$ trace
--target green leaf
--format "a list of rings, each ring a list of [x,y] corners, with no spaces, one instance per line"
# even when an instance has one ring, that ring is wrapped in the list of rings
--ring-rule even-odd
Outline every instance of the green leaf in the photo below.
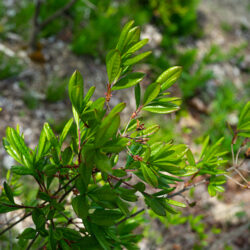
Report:
[[[125,55],[132,54],[140,49],[148,43],[149,39],[144,39],[138,42],[128,49],[128,50],[125,54]]]
[[[180,207],[184,207],[183,208],[187,206],[185,204],[174,200],[166,199],[166,202],[169,204]]]
[[[57,248],[57,243],[54,237],[54,229],[52,224],[50,224],[49,229],[49,235],[48,240],[49,246],[51,249],[52,250],[56,250]]]
[[[74,210],[78,217],[80,217],[82,219],[86,219],[88,215],[88,212],[89,206],[85,195],[79,195],[75,197],[72,200],[72,206]]]
[[[67,147],[62,153],[61,151],[62,164],[65,165],[69,165],[71,162],[73,158],[73,153],[71,147]]]
[[[186,152],[187,159],[190,165],[195,166],[196,165],[194,157],[190,149],[189,148]]]
[[[35,225],[36,225],[36,229],[39,230],[44,228],[46,221],[45,215],[44,214],[41,209],[36,208],[36,209],[33,210],[32,215],[32,219]]]
[[[108,201],[115,201],[117,199],[117,195],[113,189],[109,186],[103,186],[90,191],[89,193],[88,191],[88,196],[89,194],[91,198],[95,200]]]
[[[8,141],[15,150],[16,151],[20,154],[21,154],[23,162],[26,166],[31,168],[32,167],[32,163],[31,156],[29,150],[24,141],[23,137],[20,136],[17,131],[12,128],[8,127],[6,130],[6,134],[7,138]]]
[[[83,95],[84,95],[83,84],[83,80],[82,76],[79,71],[76,70],[73,74],[70,79],[68,88],[69,96],[70,99],[72,104],[79,113],[82,111]]]
[[[43,155],[46,147],[46,144],[47,140],[46,135],[44,129],[44,127],[41,132],[39,140],[37,153],[36,156],[36,160],[39,161]]]
[[[84,184],[86,188],[87,187],[90,181],[90,176],[91,178],[93,164],[87,162],[85,165],[83,162],[80,164],[79,173],[80,171],[81,180]],[[95,155],[93,154],[93,152],[91,155],[90,153],[90,157]]]
[[[182,71],[182,67],[178,66],[173,66],[175,67],[172,67],[163,72],[157,79],[156,82],[159,83],[160,83],[161,87],[162,92],[163,91],[167,89],[173,85],[180,76]]]
[[[47,123],[45,123],[43,128],[45,132],[47,139],[55,148],[58,148],[58,141],[49,124]]]
[[[169,205],[168,205],[166,201],[164,200],[162,203],[167,211],[172,214],[178,214],[178,212],[173,208]]]
[[[13,173],[19,175],[33,175],[34,173],[32,169],[31,171],[31,169],[24,166],[12,166],[11,170],[12,172]]]
[[[148,52],[145,52],[133,57],[134,58],[129,58],[124,61],[123,64],[125,66],[130,66],[135,64],[142,60],[146,57],[150,55],[153,52],[149,51],[146,51]]]
[[[216,190],[214,186],[212,185],[208,185],[208,192],[211,197],[215,196],[216,194]]]
[[[64,127],[60,137],[60,145],[62,145],[62,144],[65,140],[67,135],[70,130],[71,127],[73,123],[73,118],[71,118],[66,124]]]
[[[160,201],[156,198],[152,198],[148,196],[145,196],[145,201],[146,203],[157,215],[162,216],[166,216],[165,208],[164,207]]]
[[[20,209],[20,207],[12,207],[6,206],[2,204],[1,203],[0,201],[0,214],[6,213]],[[10,205],[13,205],[13,203],[10,203]]]
[[[128,205],[120,199],[118,199],[120,198],[116,199],[116,203],[121,211],[125,216],[129,216],[130,214],[128,207]]]
[[[122,151],[126,146],[127,144],[128,146],[129,139],[125,138],[120,138],[116,140],[109,141],[103,145],[101,149],[102,149],[103,152],[114,153],[118,153]]]
[[[248,137],[246,138],[250,137],[250,101],[248,101],[241,112],[239,119],[239,121],[237,127],[238,134],[239,136]]]
[[[95,157],[94,159],[93,159],[95,163],[97,168],[103,172],[110,174],[112,172],[112,168],[110,160],[106,155],[99,152],[96,152]]]
[[[137,72],[133,72],[128,74],[127,75],[119,80],[112,88],[112,90],[117,90],[131,87],[137,84],[144,78],[145,74]]]
[[[126,40],[126,45],[124,49],[125,51],[130,47],[139,41],[140,37],[140,27],[138,26],[131,28],[128,33]]]
[[[121,34],[119,38],[119,40],[117,44],[116,48],[122,52],[124,48],[126,45],[127,38],[129,30],[130,30],[134,23],[133,19],[132,21],[129,22],[125,24],[124,28],[122,29]]]
[[[79,232],[73,229],[64,227],[65,228],[59,228],[58,226],[57,230],[60,232],[62,232],[63,236],[63,238],[67,239],[67,240],[76,242],[82,239],[82,238]]]
[[[91,224],[91,228],[95,237],[101,246],[104,250],[109,250],[111,249],[110,244],[107,240],[105,236],[105,234],[103,230],[98,226],[94,224]]]
[[[140,163],[143,176],[145,179],[145,181],[154,187],[157,187],[158,185],[158,181],[157,177],[151,169],[143,162]]]
[[[109,82],[111,84],[113,83],[116,78],[117,78],[120,71],[121,59],[120,53],[119,50],[115,49],[109,52],[106,57],[106,65]]]
[[[86,105],[87,104],[94,93],[96,87],[94,86],[92,86],[88,91],[86,95],[83,100],[83,103]]]
[[[201,153],[199,158],[201,159],[206,151],[207,148],[209,143],[210,138],[211,137],[207,136],[204,141],[203,144]]]
[[[4,188],[6,195],[10,202],[15,203],[14,201],[13,194],[13,193],[10,187],[7,183],[8,182],[4,182]]]
[[[34,239],[36,234],[36,230],[32,228],[27,228],[21,233],[23,234],[21,234],[16,238],[23,239]]]
[[[143,110],[154,113],[166,114],[174,112],[180,109],[179,108],[179,107],[175,105],[171,105],[167,106],[167,105],[149,104],[151,105],[148,105],[142,108],[142,110]]]
[[[143,102],[144,106],[146,105],[155,99],[158,95],[160,91],[161,87],[162,86],[158,83],[153,83],[149,85],[146,90],[144,94],[144,98]]]
[[[114,225],[116,221],[122,217],[123,215],[120,211],[112,210],[96,209],[90,216],[91,222],[101,226],[110,226]]]
[[[116,116],[112,117],[112,120],[109,120],[109,123],[103,122],[98,131],[96,136],[96,140],[95,143],[96,147],[100,147],[103,145],[113,137],[117,132],[119,128],[120,124],[120,116],[117,114]]]
[[[135,87],[134,92],[135,93],[136,107],[137,109],[140,105],[141,95],[141,89],[139,84],[138,83]]]

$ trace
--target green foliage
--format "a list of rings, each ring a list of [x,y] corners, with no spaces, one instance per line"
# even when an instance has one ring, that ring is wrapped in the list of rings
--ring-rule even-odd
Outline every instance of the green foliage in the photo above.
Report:
[[[225,161],[222,157],[225,153],[220,151],[220,145],[223,139],[218,140],[214,145],[209,145],[209,137],[205,140],[200,157],[196,160],[188,146],[184,144],[175,144],[171,141],[166,142],[161,139],[153,142],[149,139],[159,130],[159,125],[143,126],[138,118],[142,111],[167,114],[179,109],[180,99],[175,97],[169,97],[166,91],[180,76],[182,67],[172,67],[164,71],[153,83],[149,84],[143,94],[138,87],[143,77],[139,72],[134,72],[132,67],[151,52],[135,53],[141,47],[140,36],[140,29],[133,26],[133,22],[129,22],[124,26],[115,49],[108,53],[106,59],[106,65],[108,78],[107,89],[104,97],[92,100],[95,88],[91,88],[85,94],[83,78],[79,71],[75,71],[69,81],[68,91],[72,106],[73,117],[68,120],[60,134],[56,135],[49,124],[45,123],[40,135],[38,145],[33,149],[28,147],[19,128],[7,128],[3,144],[6,151],[19,164],[12,167],[12,179],[8,178],[4,185],[4,190],[0,197],[0,213],[7,213],[18,209],[25,210],[27,216],[31,216],[35,228],[26,228],[18,237],[21,248],[31,248],[36,240],[50,249],[82,249],[87,247],[93,249],[138,249],[137,244],[143,235],[133,233],[141,221],[133,217],[140,215],[143,210],[136,211],[135,203],[140,196],[145,201],[145,209],[154,211],[157,215],[165,217],[170,214],[178,214],[176,207],[185,208],[185,204],[175,200],[174,197],[196,185],[192,182],[195,176],[201,176],[202,183],[207,183],[209,195],[213,196],[218,192],[222,192],[225,181]],[[127,105],[122,102],[111,108],[109,102],[112,97],[113,92],[122,88],[134,87],[137,107],[124,127],[121,123],[121,114]],[[23,185],[22,180],[26,174],[37,184],[35,193],[31,192],[30,198],[25,200],[25,204],[21,203],[24,197],[18,188]],[[241,132],[248,132],[249,113],[247,104],[240,115],[239,136],[246,136]],[[185,188],[177,192],[173,192],[179,182],[185,182]],[[136,183],[130,183],[131,175],[137,176]],[[183,177],[192,176],[187,183]],[[76,219],[81,222],[77,224]]]
[[[22,64],[18,58],[14,56],[8,56],[2,52],[0,50],[0,80],[1,80],[18,75],[22,70],[23,68]]]

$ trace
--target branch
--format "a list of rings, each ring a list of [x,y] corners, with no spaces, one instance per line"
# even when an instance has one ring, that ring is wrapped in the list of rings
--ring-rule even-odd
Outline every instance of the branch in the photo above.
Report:
[[[192,185],[185,187],[182,189],[172,194],[166,196],[168,197],[165,198],[171,198],[175,196],[179,195],[186,191],[191,189],[192,188],[204,183],[208,181],[207,177],[206,179],[203,179],[202,181],[195,183]]]
[[[36,47],[36,43],[38,34],[40,30],[38,19],[39,15],[42,2],[42,0],[37,0],[35,8],[35,13],[33,19],[33,24],[31,36],[30,41],[30,45],[32,49],[35,49]]]
[[[76,186],[72,186],[69,190],[65,192],[59,200],[59,203],[61,203],[65,198],[75,187]]]
[[[16,225],[28,217],[32,215],[32,212],[30,212],[28,213],[12,224],[10,225],[6,228],[0,232],[0,236],[5,233],[5,232],[9,230]],[[63,186],[56,191],[53,195],[54,196],[56,196],[59,192],[65,188],[72,182],[80,176],[78,175],[77,175],[73,178]],[[45,202],[44,202],[39,206],[44,206],[47,202],[46,200]]]
[[[71,0],[70,2],[60,9],[58,10],[44,21],[39,25],[39,28],[42,29],[51,22],[55,19],[57,18],[70,8],[71,8],[71,6],[77,1],[75,0]]]
[[[116,222],[116,226],[117,226],[122,223],[128,219],[132,218],[141,213],[146,209],[143,208],[139,210],[133,214],[132,214],[129,216],[123,219],[117,223]]]
[[[5,232],[9,230],[17,224],[24,220],[25,218],[29,217],[32,213],[31,212],[27,214],[22,217],[18,220],[12,224],[10,225],[6,228],[0,232],[0,236],[5,233]]]
[[[39,234],[38,232],[28,246],[26,250],[32,249],[31,248],[32,246],[38,237],[39,235]]]
[[[0,203],[1,205],[9,207],[17,208],[32,209],[44,207],[44,205],[40,205],[36,207],[32,206],[28,206],[16,204],[9,204],[1,202]]]

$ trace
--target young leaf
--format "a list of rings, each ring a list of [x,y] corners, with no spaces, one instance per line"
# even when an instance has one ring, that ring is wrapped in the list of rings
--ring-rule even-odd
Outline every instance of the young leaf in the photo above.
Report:
[[[89,207],[86,197],[87,196],[81,195],[79,195],[75,197],[72,200],[72,206],[74,210],[78,217],[80,217],[82,219],[86,219],[88,215],[88,211]]]
[[[46,142],[47,140],[46,135],[44,129],[42,129],[39,140],[37,153],[36,156],[36,160],[39,161],[43,154],[45,150],[46,146]]]
[[[180,76],[182,71],[182,67],[177,66],[173,66],[175,67],[172,67],[163,72],[157,79],[156,82],[159,83],[160,83],[161,87],[162,92],[163,91],[167,89],[173,85]]]
[[[86,105],[87,104],[94,93],[96,87],[94,86],[92,86],[88,91],[86,95],[83,100],[83,103]]]
[[[99,152],[96,152],[94,160],[95,164],[96,162],[96,167],[102,171],[109,174],[110,173],[112,172],[112,168],[110,160],[106,155]]]
[[[16,153],[17,153],[21,154],[23,162],[26,166],[31,168],[32,167],[32,163],[31,156],[29,150],[24,141],[23,137],[20,136],[17,131],[12,128],[8,127],[6,130],[6,134],[8,142],[9,142]]]
[[[37,208],[33,210],[32,215],[32,219],[35,225],[36,225],[36,229],[38,230],[44,228],[46,220],[44,213],[43,214],[42,209],[39,209]]]
[[[194,157],[190,149],[188,149],[186,153],[187,159],[189,163],[191,166],[195,166],[196,165]]]
[[[1,204],[1,201],[0,203],[0,214],[11,212],[17,210],[21,208],[19,207],[12,207],[6,206]],[[10,205],[13,205],[13,203],[10,203]]]
[[[141,168],[143,176],[145,179],[145,181],[154,187],[157,187],[158,185],[158,181],[157,177],[154,173],[145,163],[141,162]]]
[[[237,128],[238,132],[239,131],[238,135],[241,136],[246,137],[250,137],[250,101],[248,101],[246,105],[244,107],[240,114],[239,120]]]
[[[119,50],[115,49],[109,52],[106,57],[106,65],[108,77],[109,83],[112,84],[116,78],[117,78],[120,71],[121,59],[120,53]]]
[[[162,216],[166,216],[165,208],[164,207],[161,203],[157,198],[152,198],[148,196],[145,196],[145,201],[147,204],[157,215]]]
[[[112,90],[117,90],[131,87],[137,84],[144,78],[145,74],[137,72],[133,72],[128,74],[124,77],[119,80],[112,88]]]
[[[103,123],[101,127],[100,127],[98,132],[96,136],[96,141],[95,143],[96,147],[100,147],[106,143],[112,136],[116,134],[118,129],[120,125],[120,116],[117,114],[116,116],[112,117],[112,122],[110,119],[109,123]]]
[[[143,110],[154,113],[165,114],[171,113],[176,111],[179,110],[179,107],[175,105],[161,105],[155,104],[152,104],[148,105],[142,108],[142,110]]]
[[[12,166],[11,170],[12,172],[13,173],[19,175],[32,175],[34,174],[33,170],[24,166]]]
[[[122,52],[124,48],[126,45],[127,36],[129,31],[133,25],[134,23],[133,19],[132,21],[131,21],[127,23],[126,24],[123,29],[122,28],[121,34],[119,38],[119,40],[116,47],[118,50]]]
[[[155,99],[158,95],[160,91],[161,87],[162,86],[158,83],[153,83],[149,85],[146,90],[144,94],[144,98],[143,102],[144,106],[146,105]]]
[[[123,215],[120,211],[112,210],[97,209],[90,215],[91,221],[91,222],[101,226],[110,226],[114,225],[116,221],[122,217]]]
[[[8,182],[4,182],[4,188],[6,195],[10,202],[15,203],[14,201],[13,194],[12,190],[11,189],[7,183]]]
[[[16,238],[23,239],[31,239],[35,238],[36,232],[36,230],[32,228],[27,228]]]
[[[187,206],[185,204],[174,200],[166,199],[166,202],[169,204],[180,207],[184,207],[183,208]]]
[[[135,87],[134,92],[135,93],[136,107],[137,109],[140,105],[141,93],[141,89],[139,84],[138,83]]]
[[[128,205],[120,199],[117,199],[116,202],[118,206],[122,212],[125,216],[129,216],[130,215],[128,207]]]
[[[73,123],[73,118],[71,118],[66,124],[64,127],[60,137],[60,145],[62,145],[62,144],[66,138],[67,135]]]
[[[133,57],[134,58],[131,58],[124,60],[123,65],[126,66],[130,66],[135,64],[142,60],[148,56],[152,53],[151,51],[147,51],[147,52],[142,53]]]
[[[79,71],[75,71],[71,77],[69,83],[68,90],[70,99],[72,104],[79,113],[82,111],[83,95],[84,95],[83,84],[83,80],[82,76]]]
[[[140,49],[147,44],[149,40],[148,39],[144,39],[138,42],[128,49],[128,50],[125,54],[125,55],[132,54]]]
[[[94,224],[91,224],[91,228],[95,237],[101,246],[104,250],[111,250],[110,244],[107,240],[105,236],[104,231],[98,226]]]

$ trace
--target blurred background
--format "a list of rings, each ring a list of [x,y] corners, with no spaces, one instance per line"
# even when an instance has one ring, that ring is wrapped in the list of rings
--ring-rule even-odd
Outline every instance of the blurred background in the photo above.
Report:
[[[142,38],[150,38],[147,48],[153,51],[152,55],[137,67],[141,71],[147,73],[147,77],[141,84],[145,87],[164,70],[171,66],[178,65],[183,67],[182,77],[169,91],[176,96],[183,97],[182,109],[173,115],[160,116],[151,114],[145,118],[145,123],[159,122],[161,129],[157,136],[169,140],[188,144],[196,154],[200,152],[202,140],[209,134],[213,143],[224,135],[225,139],[222,148],[229,151],[232,138],[228,124],[233,128],[237,124],[239,112],[249,99],[250,93],[250,0],[92,0],[0,0],[0,105],[3,109],[0,113],[0,138],[4,137],[6,127],[19,124],[30,147],[34,147],[37,143],[39,134],[44,122],[48,121],[56,132],[60,132],[71,113],[71,109],[67,93],[67,83],[70,76],[76,68],[83,74],[86,89],[95,84],[96,88],[96,97],[104,96],[107,79],[105,65],[105,57],[109,49],[113,48],[116,43],[123,24],[132,19],[142,28]],[[161,218],[153,214],[145,215],[142,221],[143,238],[139,249],[249,249],[250,243],[249,234],[250,200],[249,191],[243,190],[233,182],[226,183],[226,193],[211,199],[203,186],[190,191],[190,199],[196,203],[183,211],[183,215],[177,215],[166,218]],[[121,101],[129,103],[124,115],[124,122],[135,108],[133,92],[124,90],[111,98],[111,106]],[[0,174],[1,184],[9,169],[15,162],[0,147]],[[243,150],[240,157],[245,157]],[[0,241],[7,240],[3,236]]]

